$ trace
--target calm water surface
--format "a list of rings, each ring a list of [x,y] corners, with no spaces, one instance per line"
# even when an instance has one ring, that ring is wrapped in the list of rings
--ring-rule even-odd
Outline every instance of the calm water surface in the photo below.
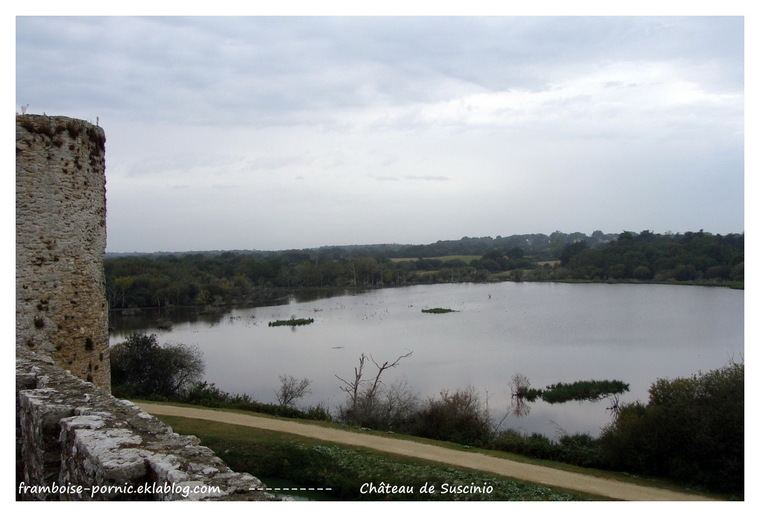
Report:
[[[278,305],[234,310],[221,317],[175,323],[170,331],[160,331],[144,320],[132,319],[130,328],[114,319],[111,343],[121,342],[130,331],[156,333],[161,343],[182,343],[199,347],[206,363],[206,380],[231,393],[246,393],[263,402],[274,402],[280,374],[312,379],[312,393],[297,404],[302,407],[321,403],[333,409],[346,401],[336,374],[349,380],[361,354],[372,355],[377,362],[391,361],[408,352],[414,353],[382,377],[387,383],[404,381],[423,397],[473,386],[487,402],[497,422],[505,415],[510,403],[510,379],[517,372],[529,377],[532,386],[540,388],[559,381],[618,379],[630,384],[631,391],[621,396],[621,402],[646,401],[648,388],[657,378],[673,378],[718,368],[743,357],[743,291],[689,286],[524,283],[454,284],[398,288],[299,302],[293,297]],[[606,402],[549,405],[538,400],[526,417],[509,416],[502,425],[555,438],[563,433],[587,432],[595,436],[610,420]],[[292,318],[315,318],[312,325],[296,327],[268,327],[267,322]],[[446,307],[458,311],[446,314],[425,314],[423,308]]]

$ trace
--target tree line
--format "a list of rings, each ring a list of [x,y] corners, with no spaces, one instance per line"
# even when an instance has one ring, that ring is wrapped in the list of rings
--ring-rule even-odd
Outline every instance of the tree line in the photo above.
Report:
[[[743,282],[744,272],[744,234],[713,235],[702,231],[675,235],[658,235],[648,231],[637,234],[623,231],[615,240],[604,246],[594,248],[582,239],[566,246],[560,256],[559,278],[598,280],[615,280],[626,279],[646,281],[726,281]]]
[[[526,281],[561,281],[570,280],[607,281],[732,283],[743,286],[744,234],[713,235],[702,231],[679,234],[664,234],[624,232],[616,236],[597,231],[590,235],[561,233],[471,238],[420,245],[377,245],[334,247],[274,252],[236,251],[193,253],[166,253],[127,255],[107,255],[104,262],[107,298],[111,308],[224,305],[253,302],[271,295],[273,291],[312,288],[370,288],[447,282]]]

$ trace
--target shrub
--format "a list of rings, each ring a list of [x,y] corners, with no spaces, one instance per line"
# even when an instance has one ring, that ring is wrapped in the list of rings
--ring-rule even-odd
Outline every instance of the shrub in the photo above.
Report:
[[[453,393],[442,391],[439,399],[429,399],[426,407],[421,410],[417,416],[414,434],[431,439],[446,440],[462,444],[479,446],[487,443],[490,439],[492,434],[489,415],[482,405],[476,391],[471,387],[464,390],[459,390]]]
[[[501,432],[497,437],[492,440],[490,447],[494,449],[513,453],[538,459],[544,459],[555,460],[559,458],[558,446],[548,438],[540,434],[536,433],[529,435],[525,435],[513,429],[509,429]]]
[[[372,428],[407,432],[410,415],[414,414],[418,403],[416,394],[411,391],[406,383],[397,383],[387,387],[381,380],[383,373],[397,366],[401,360],[412,355],[411,351],[393,361],[377,362],[372,356],[360,355],[358,366],[354,368],[354,379],[344,379],[335,375],[344,385],[339,388],[348,395],[347,405],[339,410],[341,420],[349,424]],[[374,378],[364,378],[368,357],[377,369]]]
[[[256,401],[246,394],[230,394],[220,389],[214,384],[209,384],[205,381],[195,384],[185,395],[173,399],[180,402],[209,407],[245,410],[289,418],[297,418],[315,420],[331,421],[332,417],[327,409],[322,406],[313,406],[303,410],[276,404],[269,404]]]
[[[564,435],[559,439],[560,451],[560,460],[564,462],[584,467],[602,467],[602,461],[598,440],[587,434]]]
[[[615,421],[605,429],[600,439],[602,455],[612,468],[668,477],[700,485],[710,489],[734,492],[742,490],[744,481],[744,369],[742,363],[732,363],[723,368],[690,377],[656,381],[649,390],[650,397],[647,406],[638,403],[623,405]]]
[[[379,430],[386,430],[403,433],[413,433],[415,420],[419,410],[419,397],[404,380],[388,385],[380,385],[376,391],[364,391],[358,395],[355,403],[341,409],[341,420],[353,424]]]
[[[585,467],[603,467],[598,446],[598,440],[587,434],[566,435],[561,437],[557,443],[540,434],[536,433],[525,435],[513,429],[509,429],[501,432],[489,443],[488,448],[518,454],[532,458],[559,461]]]

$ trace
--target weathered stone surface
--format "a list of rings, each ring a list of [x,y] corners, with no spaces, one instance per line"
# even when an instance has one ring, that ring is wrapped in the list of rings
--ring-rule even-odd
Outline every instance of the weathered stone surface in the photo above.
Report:
[[[101,128],[73,118],[35,115],[16,116],[16,344],[51,356],[59,365],[84,379],[110,391],[110,369],[108,357],[108,315],[102,262],[106,247],[105,160],[105,134]]]
[[[262,483],[252,475],[233,472],[195,437],[181,436],[130,402],[117,400],[110,395],[110,366],[108,352],[108,319],[103,264],[106,240],[105,215],[105,134],[101,128],[72,118],[23,115],[16,117],[16,332],[16,432],[18,500],[270,500],[275,498],[261,491]]]
[[[200,445],[196,437],[178,435],[168,426],[130,402],[117,399],[90,383],[83,381],[30,351],[20,347],[17,351],[17,396],[19,456],[23,486],[58,488],[57,494],[20,493],[20,498],[27,500],[274,500],[273,496],[262,491],[263,484],[251,474],[234,472],[208,448]],[[60,487],[68,488],[62,494]]]

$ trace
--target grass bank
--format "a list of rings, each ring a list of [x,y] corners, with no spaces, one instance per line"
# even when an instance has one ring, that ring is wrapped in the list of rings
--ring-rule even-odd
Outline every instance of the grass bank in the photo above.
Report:
[[[481,501],[566,501],[593,500],[592,496],[547,487],[422,460],[382,453],[364,448],[343,446],[294,435],[229,424],[179,417],[161,416],[178,433],[195,435],[234,470],[246,472],[265,479],[284,480],[285,488],[300,488],[299,494],[318,495],[318,499],[353,501],[456,501],[460,500]],[[281,488],[278,482],[270,481],[270,488]],[[285,491],[272,491],[279,495],[293,493]]]
[[[651,489],[684,493],[685,497],[701,497],[734,500],[734,497],[706,492],[666,479],[577,466],[548,459],[538,459],[500,450],[480,449],[454,443],[404,435],[388,436],[387,432],[364,430],[332,422],[301,421],[297,419],[273,417],[242,410],[220,410],[220,417],[197,416],[200,420],[185,418],[196,410],[209,411],[200,407],[187,404],[166,404],[168,412],[156,411],[156,415],[174,415],[174,417],[159,416],[179,432],[198,436],[221,457],[237,470],[251,472],[255,475],[266,479],[278,477],[303,486],[318,487],[319,474],[325,472],[338,479],[329,482],[343,487],[341,479],[349,478],[348,487],[341,491],[337,489],[329,495],[335,499],[341,499],[346,491],[351,490],[350,480],[362,479],[371,480],[363,469],[380,472],[379,477],[383,478],[389,469],[392,474],[398,464],[429,465],[448,454],[426,456],[429,461],[409,459],[411,455],[399,456],[395,450],[379,451],[387,448],[376,443],[367,451],[364,438],[346,438],[346,445],[336,445],[335,432],[367,437],[370,443],[373,435],[378,438],[404,443],[417,442],[424,446],[430,446],[476,454],[548,469],[544,476],[562,479],[549,471],[565,471],[573,475],[592,476],[608,487],[604,492],[598,492],[599,484],[595,493],[628,493],[623,499],[630,497],[630,490],[606,484],[615,483],[641,486],[644,491]],[[342,450],[365,450],[365,456],[351,456],[357,466],[354,470],[344,468],[345,464],[338,461]],[[237,421],[235,414],[261,419],[260,425],[251,426]],[[376,457],[391,458],[382,468],[374,468],[368,458]],[[528,494],[516,497],[503,497],[496,500],[548,500],[534,498],[528,489]],[[302,428],[290,430],[291,425],[303,425],[316,430],[305,432]],[[457,466],[457,470],[478,469],[477,464]],[[375,500],[353,494],[348,500]],[[586,499],[591,496],[564,492],[578,499]],[[487,476],[510,476],[519,479],[524,477],[501,473]],[[524,473],[529,476],[536,472],[529,466]],[[633,500],[650,500],[640,492],[639,499]],[[325,446],[311,450],[313,443]],[[445,472],[453,472],[446,462]],[[134,401],[140,404],[152,404],[147,401]],[[320,468],[310,468],[315,465],[327,465]],[[577,485],[571,490],[584,490]],[[542,483],[543,477],[532,482]],[[458,464],[463,459],[457,459],[452,464]],[[521,471],[511,466],[510,471]],[[271,419],[271,425],[263,422]],[[413,475],[403,479],[414,479]],[[230,424],[220,424],[220,420]]]

